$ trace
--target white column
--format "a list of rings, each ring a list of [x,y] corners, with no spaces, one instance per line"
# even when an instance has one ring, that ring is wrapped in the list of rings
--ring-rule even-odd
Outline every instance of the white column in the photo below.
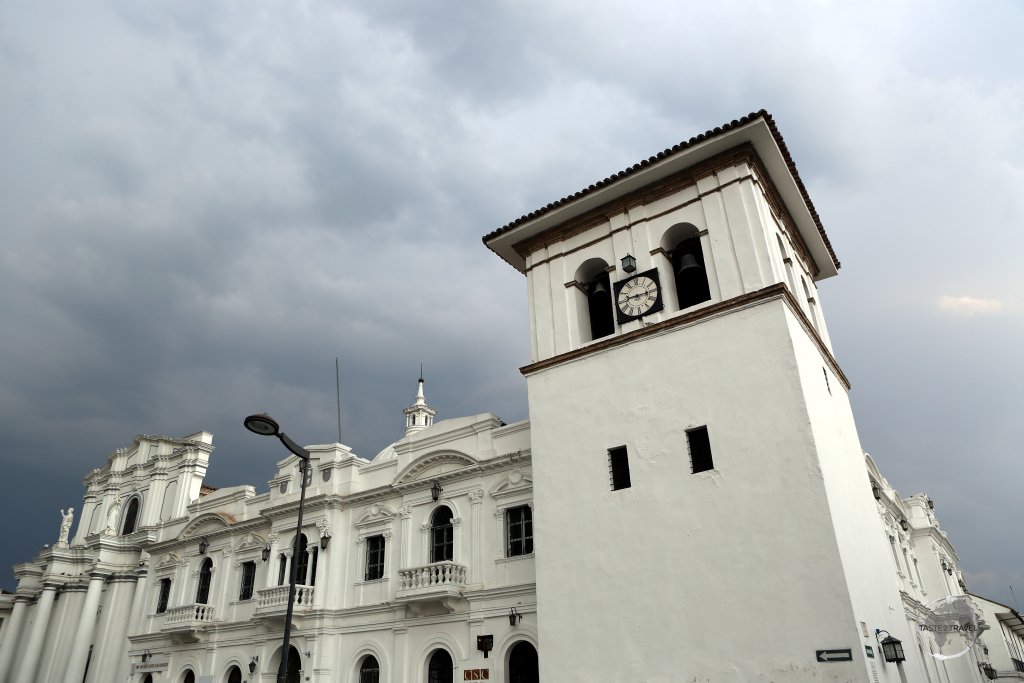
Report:
[[[92,573],[88,587],[85,602],[79,620],[70,654],[64,679],[65,683],[81,683],[84,676],[88,653],[97,619],[97,611],[105,579],[104,574]]]
[[[122,657],[126,650],[127,643],[126,632],[136,589],[136,577],[131,575],[117,574],[108,579],[101,617],[98,621],[94,647],[87,680],[94,683],[108,683],[125,680],[128,673],[127,666],[127,659]]]
[[[137,581],[133,603],[130,615],[129,628],[129,634],[135,634],[142,632],[142,622],[145,616],[145,605],[148,595],[148,581],[149,571],[147,566],[141,566],[136,572]]]
[[[22,596],[16,596],[14,606],[5,631],[4,639],[0,647],[0,683],[4,683],[8,679],[14,652],[21,635],[26,607],[27,598]]]
[[[277,585],[276,581],[279,569],[278,539],[276,534],[272,533],[269,538],[270,542],[270,552],[267,563],[268,564],[266,578],[266,588],[270,588]]]
[[[36,670],[42,649],[43,641],[48,625],[56,590],[56,584],[44,583],[43,590],[36,607],[35,620],[26,645],[23,651],[23,662],[15,679],[16,683],[34,683]]]
[[[291,566],[293,561],[294,549],[290,547],[290,549],[285,550],[284,554],[286,558],[285,570],[284,575],[284,584],[282,585],[287,585],[289,583],[291,574]]]

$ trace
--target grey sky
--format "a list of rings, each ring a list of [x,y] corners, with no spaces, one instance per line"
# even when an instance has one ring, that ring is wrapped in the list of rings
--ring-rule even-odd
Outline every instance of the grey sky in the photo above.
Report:
[[[1015,511],[1024,472],[1019,445],[1023,286],[1016,261],[1024,246],[1024,87],[1020,82],[1022,5],[1008,1],[975,8],[952,2],[645,3],[585,2],[404,3],[136,2],[0,3],[0,358],[0,458],[9,476],[0,509],[8,540],[0,551],[0,586],[14,587],[8,568],[57,538],[59,508],[81,505],[81,477],[138,433],[215,433],[209,484],[266,483],[283,452],[243,431],[242,416],[268,410],[300,442],[335,440],[334,357],[342,362],[343,441],[368,458],[399,436],[421,360],[426,366],[428,399],[442,418],[493,410],[508,422],[526,418],[525,383],[516,369],[528,361],[525,280],[479,244],[483,233],[697,133],[763,107],[776,117],[844,268],[821,288],[838,361],[854,384],[853,399],[863,444],[902,493],[930,492],[975,591],[1008,602],[1010,583],[1024,591],[1024,555]]]

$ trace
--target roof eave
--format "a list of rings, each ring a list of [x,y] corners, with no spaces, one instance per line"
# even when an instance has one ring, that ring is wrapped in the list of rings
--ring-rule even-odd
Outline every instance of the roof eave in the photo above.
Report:
[[[650,162],[638,170],[621,172],[618,180],[597,189],[583,191],[580,197],[550,209],[540,209],[536,217],[494,232],[484,238],[485,245],[522,273],[526,273],[526,262],[516,249],[516,245],[586,212],[746,142],[753,145],[783,200],[814,260],[818,270],[815,280],[837,275],[839,265],[833,257],[811,208],[804,199],[804,192],[791,172],[787,157],[779,147],[772,129],[764,116],[759,116],[749,122],[700,141],[662,159]]]

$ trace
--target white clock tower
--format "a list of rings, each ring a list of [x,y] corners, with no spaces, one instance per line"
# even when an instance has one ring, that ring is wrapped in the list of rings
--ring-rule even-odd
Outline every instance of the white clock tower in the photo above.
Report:
[[[870,656],[877,650],[876,628],[913,643],[893,576],[847,394],[850,385],[834,358],[814,283],[837,274],[839,263],[774,120],[763,110],[689,140],[485,236],[484,243],[527,277],[532,362],[522,369],[528,384],[534,478],[536,561],[541,676],[547,681],[905,681],[901,668]]]

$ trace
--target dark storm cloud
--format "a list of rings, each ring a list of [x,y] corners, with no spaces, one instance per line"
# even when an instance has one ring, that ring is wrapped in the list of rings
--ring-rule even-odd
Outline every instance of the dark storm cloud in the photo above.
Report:
[[[810,2],[786,9],[725,2],[699,7],[558,3],[406,4],[135,2],[0,7],[0,230],[0,315],[5,322],[0,347],[0,420],[4,462],[20,486],[2,504],[5,518],[29,519],[0,564],[26,560],[56,533],[56,510],[81,501],[80,478],[138,432],[183,435],[205,428],[216,435],[210,484],[266,483],[281,452],[241,429],[240,417],[262,409],[276,415],[296,439],[312,444],[336,439],[334,358],[342,358],[343,441],[368,458],[400,435],[402,409],[412,398],[421,360],[426,365],[428,398],[444,418],[492,410],[508,421],[526,418],[525,385],[517,369],[529,359],[525,280],[479,244],[480,235],[677,142],[763,106],[774,113],[845,267],[821,288],[838,359],[854,383],[853,397],[863,444],[902,493],[931,493],[976,591],[1008,601],[1008,584],[1024,585],[1021,551],[1006,533],[1021,471],[1013,430],[1019,406],[1022,286],[1015,261],[1021,245],[1024,103],[1017,82],[1019,7],[1006,2],[984,14],[950,3],[928,7]]]

